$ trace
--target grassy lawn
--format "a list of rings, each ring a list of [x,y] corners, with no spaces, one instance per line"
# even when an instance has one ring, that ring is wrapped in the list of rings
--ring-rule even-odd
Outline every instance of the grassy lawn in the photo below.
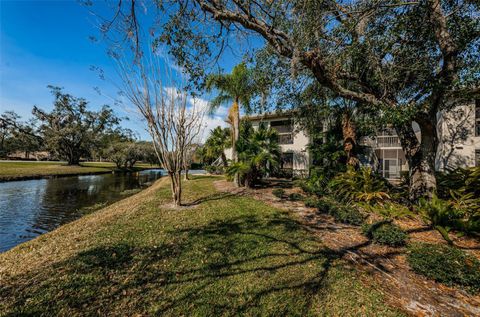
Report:
[[[251,198],[218,193],[213,186],[214,177],[197,176],[185,186],[184,197],[193,206],[179,210],[170,209],[167,204],[170,198],[168,179],[164,178],[146,190],[49,233],[0,255],[0,315],[128,315],[213,316],[308,316],[312,315],[333,316],[398,316],[403,314],[385,304],[383,295],[376,291],[375,283],[366,275],[351,268],[297,222],[294,215],[276,209]]]
[[[83,163],[79,166],[67,166],[65,162],[46,162],[24,161],[2,161],[0,164],[0,180],[10,180],[19,179],[27,177],[36,177],[54,175],[85,174],[108,172],[115,169],[115,164],[108,162],[87,162]],[[152,167],[148,164],[144,164],[140,163],[135,165],[135,168],[140,170]]]

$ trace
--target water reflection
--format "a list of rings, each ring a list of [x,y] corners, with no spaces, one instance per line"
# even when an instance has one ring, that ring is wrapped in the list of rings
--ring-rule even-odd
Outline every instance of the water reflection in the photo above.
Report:
[[[31,239],[39,235],[52,230],[57,227],[80,217],[85,214],[87,208],[97,204],[111,203],[134,193],[136,189],[140,189],[149,185],[155,180],[162,176],[162,170],[148,170],[137,173],[91,175],[20,181],[0,183],[0,252],[7,250],[20,243]]]

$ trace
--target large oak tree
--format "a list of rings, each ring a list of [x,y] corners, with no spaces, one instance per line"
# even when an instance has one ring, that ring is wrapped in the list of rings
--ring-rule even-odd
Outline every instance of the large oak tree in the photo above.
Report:
[[[201,87],[209,66],[214,65],[226,48],[239,39],[263,39],[266,46],[279,58],[287,61],[295,68],[308,71],[313,79],[339,96],[369,107],[375,107],[394,124],[409,164],[411,198],[416,199],[423,195],[431,195],[436,187],[434,168],[438,143],[437,128],[437,113],[454,105],[452,101],[473,96],[479,92],[479,55],[480,33],[479,2],[472,0],[392,0],[388,1],[370,0],[357,1],[327,0],[242,0],[184,0],[176,1],[158,0],[158,7],[162,12],[157,27],[160,32],[156,39],[167,44],[179,65],[190,74],[193,83]],[[136,35],[138,21],[135,17],[135,1],[131,1],[127,7],[120,1],[118,12],[125,12],[121,24],[125,22],[130,34]],[[414,121],[420,126],[421,138],[417,139],[413,126]]]
[[[67,93],[64,93],[61,88],[49,86],[55,98],[53,111],[48,112],[35,106],[32,112],[35,118],[40,121],[40,130],[44,143],[45,148],[56,155],[58,158],[67,160],[69,166],[79,164],[81,157],[89,157],[91,152],[98,144],[101,138],[102,134],[118,124],[119,120],[108,106],[104,106],[98,111],[92,111],[87,109],[88,102],[82,98],[77,98]]]

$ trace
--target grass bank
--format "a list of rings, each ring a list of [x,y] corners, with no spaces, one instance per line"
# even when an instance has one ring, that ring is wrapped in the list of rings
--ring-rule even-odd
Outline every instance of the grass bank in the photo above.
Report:
[[[17,247],[0,256],[0,315],[32,314],[39,315],[129,315],[216,316],[244,315],[249,316],[307,316],[314,315],[337,316],[398,316],[403,314],[385,304],[383,296],[369,277],[352,269],[300,224],[293,215],[248,197],[216,192],[213,183],[216,177],[198,176],[186,183],[184,194],[188,208],[172,209],[168,205],[170,198],[168,179],[162,179],[144,191]]]
[[[115,164],[107,162],[86,162],[76,166],[69,166],[64,162],[47,162],[25,161],[2,161],[0,164],[0,181],[5,181],[40,178],[54,176],[62,176],[88,174],[93,174],[108,173],[116,169]],[[142,169],[152,168],[152,166],[148,164],[142,164],[140,163],[135,165],[135,170],[144,170]]]

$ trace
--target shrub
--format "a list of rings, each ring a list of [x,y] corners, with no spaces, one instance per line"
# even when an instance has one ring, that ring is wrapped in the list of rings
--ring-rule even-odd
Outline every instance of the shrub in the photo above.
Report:
[[[273,189],[272,192],[273,195],[279,198],[283,198],[285,194],[285,191],[284,190],[280,188],[275,188],[277,189]]]
[[[480,261],[465,252],[454,247],[443,245],[436,245],[423,243],[410,246],[407,259],[412,269],[417,273],[426,276],[426,277],[450,286],[456,285],[460,286],[473,293],[478,293],[480,290]]]
[[[323,174],[321,170],[316,169],[312,169],[309,178],[304,180],[300,181],[298,185],[305,193],[320,196],[326,193],[328,181],[331,179]]]
[[[372,240],[377,243],[384,245],[395,246],[401,246],[405,245],[406,240],[408,236],[401,228],[396,225],[391,223],[391,221],[382,221],[367,225],[362,226],[362,231],[366,237]]]
[[[298,201],[302,199],[304,197],[301,194],[297,193],[291,193],[288,197],[289,200],[292,201]]]
[[[355,206],[347,205],[342,204],[344,203],[339,203],[333,200],[326,197],[322,197],[316,202],[316,206],[321,213],[325,213],[330,215],[334,217],[335,221],[347,224],[356,225],[361,225],[364,221],[365,217]]]
[[[340,174],[329,182],[328,187],[333,195],[338,199],[342,201],[361,201],[369,203],[373,203],[389,199],[391,198],[387,192],[388,186],[386,180],[382,178],[378,175],[372,172],[371,168],[362,168],[357,172],[353,168],[349,168],[346,172]]]
[[[336,204],[338,205],[330,205],[328,213],[333,216],[336,221],[347,224],[356,225],[361,225],[364,221],[364,217],[357,209],[352,206],[346,206]]]
[[[315,208],[313,207],[318,207],[319,203],[320,200],[316,197],[314,196],[310,196],[306,198],[305,198],[304,202],[306,207],[310,207]]]
[[[326,198],[321,198],[323,199],[319,199],[316,206],[321,213],[329,214],[330,212],[331,207],[332,209],[333,204],[330,200]]]
[[[370,213],[374,213],[383,216],[387,218],[396,219],[414,217],[415,213],[408,208],[400,204],[393,202],[387,202],[383,204],[377,204],[371,205],[371,204],[359,202],[360,203],[356,203],[366,211]]]
[[[458,168],[445,172],[441,172],[437,173],[437,190],[439,197],[444,198],[449,198],[452,190],[461,192],[462,194],[466,194],[471,193],[475,198],[480,198],[480,167],[475,167],[473,168]]]
[[[451,244],[452,241],[449,236],[449,230],[454,229],[460,230],[464,229],[464,212],[460,209],[455,208],[451,202],[439,198],[434,194],[431,200],[420,199],[418,209],[421,216],[434,228],[440,233],[447,242]]]

